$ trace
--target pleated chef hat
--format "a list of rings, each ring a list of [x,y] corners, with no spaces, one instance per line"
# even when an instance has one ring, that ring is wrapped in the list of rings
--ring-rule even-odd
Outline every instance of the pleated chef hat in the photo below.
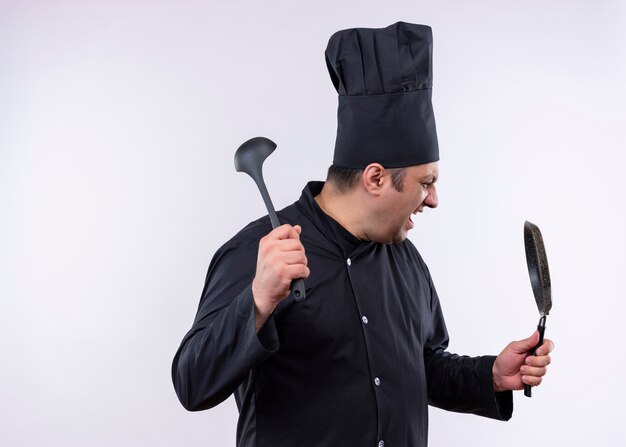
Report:
[[[427,163],[439,160],[439,154],[434,115],[432,105],[432,31],[429,26],[399,22],[382,29],[360,28],[341,30],[331,36],[325,54],[330,76],[339,96],[337,135],[333,162],[336,166],[350,168],[362,168],[375,161],[389,168],[395,168]]]

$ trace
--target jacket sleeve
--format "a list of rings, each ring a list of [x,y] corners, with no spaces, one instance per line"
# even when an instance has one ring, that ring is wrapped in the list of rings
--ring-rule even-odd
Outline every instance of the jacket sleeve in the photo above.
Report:
[[[424,355],[428,388],[429,404],[445,410],[466,413],[471,413],[499,420],[508,420],[512,417],[513,405],[512,391],[495,392],[493,387],[492,367],[496,356],[470,357],[453,354],[446,351],[449,339],[438,297],[431,279],[430,283],[431,291],[432,324],[430,335],[424,347]]]
[[[172,366],[172,380],[179,400],[187,410],[194,411],[211,408],[228,398],[247,376],[251,369],[278,350],[278,339],[273,317],[269,319],[257,335],[255,328],[254,303],[251,290],[251,284],[255,271],[258,242],[249,244],[235,243],[231,240],[216,253],[210,264],[196,317],[191,329],[185,336],[174,358]]]

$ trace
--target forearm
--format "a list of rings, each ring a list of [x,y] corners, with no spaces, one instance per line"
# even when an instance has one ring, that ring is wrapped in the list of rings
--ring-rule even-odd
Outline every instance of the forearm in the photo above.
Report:
[[[249,286],[235,298],[230,305],[196,322],[183,341],[174,359],[172,367],[172,379],[179,399],[186,409],[194,411],[210,408],[222,402],[239,386],[251,369],[278,349],[278,342],[272,320],[267,322],[268,327],[257,335],[256,327],[255,308]]]
[[[512,413],[512,396],[511,392],[495,393],[493,386],[492,368],[495,357],[491,356],[477,357],[458,356],[439,349],[430,352],[425,355],[425,363],[428,383],[429,403],[434,406],[451,411],[475,414],[501,420],[509,420]]]

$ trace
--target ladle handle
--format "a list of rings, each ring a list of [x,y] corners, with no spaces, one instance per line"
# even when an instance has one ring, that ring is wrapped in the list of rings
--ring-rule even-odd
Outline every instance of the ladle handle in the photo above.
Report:
[[[258,176],[253,176],[253,178],[257,184],[266,206],[271,223],[274,229],[281,225],[277,216],[270,197],[264,182],[262,176]],[[291,281],[290,288],[292,294],[296,302],[302,301],[306,298],[306,294],[303,279],[299,278]]]
[[[303,279],[301,278],[292,280],[290,285],[290,289],[295,301],[299,302],[304,300],[306,298],[306,294]]]
[[[543,343],[545,330],[545,326],[546,316],[542,316],[537,327],[540,336],[538,344],[530,351],[530,355],[536,355],[536,351]],[[532,397],[532,386],[525,384],[524,387],[524,395],[527,397]]]

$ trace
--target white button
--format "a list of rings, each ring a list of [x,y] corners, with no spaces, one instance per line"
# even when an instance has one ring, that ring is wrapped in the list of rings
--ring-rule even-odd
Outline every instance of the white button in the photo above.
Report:
[[[374,382],[376,386],[380,386],[381,382],[379,378],[377,376],[374,380]]]
[[[349,258],[348,257],[347,261],[346,261],[348,266],[351,266],[351,259]]]
[[[362,316],[362,318],[361,319],[363,324],[368,324],[368,320],[366,316]]]
[[[384,441],[382,440],[380,440],[378,444],[378,447],[384,447]]]

